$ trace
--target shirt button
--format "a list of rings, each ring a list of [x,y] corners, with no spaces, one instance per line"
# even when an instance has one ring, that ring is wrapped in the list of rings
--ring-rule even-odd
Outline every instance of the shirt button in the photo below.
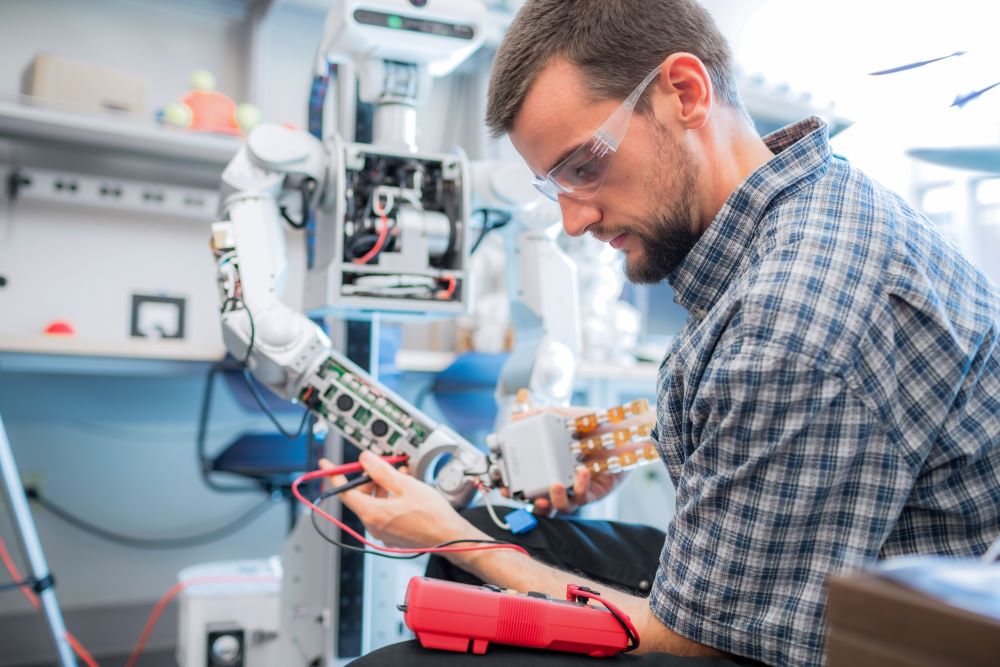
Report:
[[[649,581],[644,579],[645,580],[641,580],[638,584],[639,589],[643,591],[648,591],[650,587],[650,583]]]

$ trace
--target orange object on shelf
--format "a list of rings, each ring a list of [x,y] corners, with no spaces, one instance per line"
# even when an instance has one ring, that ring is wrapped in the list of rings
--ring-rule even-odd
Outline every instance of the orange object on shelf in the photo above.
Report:
[[[260,119],[260,112],[253,104],[236,104],[230,97],[216,90],[216,79],[208,70],[197,70],[192,74],[190,82],[193,88],[177,102],[169,104],[156,114],[160,121],[166,124],[192,131],[208,133],[216,133],[240,136],[257,125]]]
[[[191,121],[188,129],[195,131],[222,133],[234,135],[242,135],[243,131],[237,122],[237,106],[235,102],[223,93],[212,90],[194,90],[185,95],[181,100],[191,111]]]

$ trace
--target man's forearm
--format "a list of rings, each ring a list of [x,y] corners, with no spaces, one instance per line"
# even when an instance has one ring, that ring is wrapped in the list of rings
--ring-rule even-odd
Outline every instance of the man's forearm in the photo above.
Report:
[[[599,591],[602,596],[625,612],[631,619],[639,632],[641,641],[639,652],[665,652],[680,655],[726,655],[715,649],[689,640],[673,632],[659,621],[649,608],[647,599],[631,595],[588,580],[578,575],[567,573],[537,561],[519,552],[511,550],[491,550],[449,553],[447,557],[454,564],[488,583],[522,592],[534,591],[544,593],[559,600],[565,596],[567,583],[580,584]],[[486,533],[481,533],[476,539],[491,539]]]

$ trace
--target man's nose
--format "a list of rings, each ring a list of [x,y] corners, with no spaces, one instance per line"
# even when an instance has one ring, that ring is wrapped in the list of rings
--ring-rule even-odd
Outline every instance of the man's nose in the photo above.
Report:
[[[575,200],[565,195],[560,195],[558,199],[561,211],[564,230],[569,236],[576,237],[583,235],[589,226],[600,221],[601,213],[598,207],[586,201]]]

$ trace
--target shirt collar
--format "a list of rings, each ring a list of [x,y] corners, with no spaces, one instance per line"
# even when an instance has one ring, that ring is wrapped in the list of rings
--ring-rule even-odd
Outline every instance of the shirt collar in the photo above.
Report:
[[[756,170],[732,192],[707,229],[685,258],[667,279],[674,291],[675,301],[700,320],[728,288],[733,278],[740,274],[761,222],[770,204],[779,194],[811,176],[817,177],[825,173],[832,156],[828,141],[828,127],[819,117],[811,117],[770,134],[763,140],[775,156]]]

